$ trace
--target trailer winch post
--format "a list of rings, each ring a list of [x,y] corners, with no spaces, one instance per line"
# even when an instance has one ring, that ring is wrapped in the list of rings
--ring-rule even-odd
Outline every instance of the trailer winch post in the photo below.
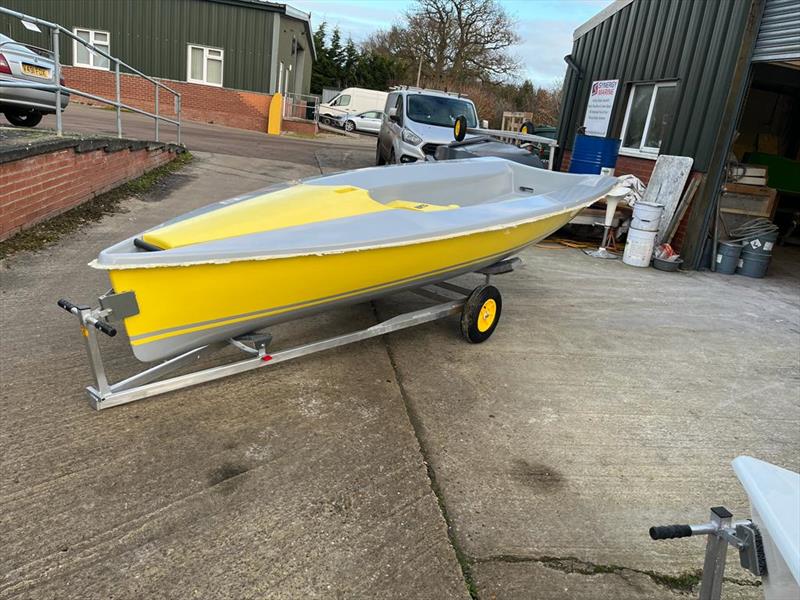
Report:
[[[695,525],[682,524],[650,527],[649,533],[652,540],[664,540],[703,535],[707,535],[706,551],[699,595],[699,600],[720,600],[721,596],[728,546],[733,546],[739,551],[740,565],[758,577],[766,575],[766,563],[761,536],[756,525],[750,520],[733,521],[733,514],[723,506],[711,507],[711,520],[706,523]]]

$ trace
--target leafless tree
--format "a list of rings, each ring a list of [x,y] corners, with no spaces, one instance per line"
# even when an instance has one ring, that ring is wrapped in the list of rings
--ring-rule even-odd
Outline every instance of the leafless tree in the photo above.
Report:
[[[408,71],[406,75],[413,81],[416,76],[417,61],[422,60],[423,81],[432,86],[457,86],[475,82],[503,81],[518,71],[519,65],[509,52],[509,48],[519,41],[513,19],[496,0],[417,0],[405,16],[405,23],[393,26],[389,31],[379,31],[365,42],[365,46],[371,50],[384,53],[403,60]]]

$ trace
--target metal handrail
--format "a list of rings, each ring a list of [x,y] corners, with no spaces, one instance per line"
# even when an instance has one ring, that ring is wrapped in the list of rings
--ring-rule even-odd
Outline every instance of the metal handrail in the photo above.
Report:
[[[117,137],[122,138],[121,110],[124,109],[153,118],[155,123],[155,141],[159,141],[159,122],[164,121],[177,126],[177,143],[181,144],[181,94],[168,86],[104,51],[87,42],[60,25],[0,6],[0,13],[47,28],[51,32],[53,48],[52,52],[55,71],[55,84],[45,84],[33,82],[18,82],[0,81],[0,87],[17,87],[50,90],[56,93],[56,125],[58,137],[63,135],[61,100],[61,91],[84,97],[116,107]],[[92,52],[107,58],[114,65],[116,100],[112,100],[70,88],[61,84],[60,46],[59,42],[61,33],[86,47]],[[155,85],[155,114],[121,103],[120,70],[121,66]],[[159,114],[159,89],[164,89],[174,96],[176,118],[174,120]],[[6,42],[18,44],[20,42]]]
[[[320,97],[319,96],[296,93],[286,93],[283,97],[283,101],[282,112],[283,118],[298,118],[304,120],[310,120],[316,122],[319,120]],[[308,109],[309,105],[313,106],[314,115],[312,120],[305,117],[296,117],[291,113],[294,113],[296,108],[302,105],[304,110]]]
[[[53,91],[59,88],[66,93],[73,94],[91,99],[100,102],[116,105],[116,103],[101,97],[66,86],[51,84],[46,84],[35,82],[8,81],[0,83],[0,87],[15,87]],[[119,105],[121,109],[127,110],[176,125],[180,125],[180,122],[167,117],[158,115],[120,102]]]

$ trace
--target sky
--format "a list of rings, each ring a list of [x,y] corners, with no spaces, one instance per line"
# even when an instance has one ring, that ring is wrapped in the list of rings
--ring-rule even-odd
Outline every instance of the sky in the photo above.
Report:
[[[531,79],[537,86],[548,86],[564,77],[567,68],[562,58],[571,52],[573,30],[607,6],[613,0],[498,0],[517,23],[516,29],[521,39],[520,43],[512,48],[511,53],[522,62],[522,78]],[[351,36],[356,43],[362,41],[372,32],[378,29],[386,29],[394,23],[402,22],[404,12],[413,5],[413,0],[287,0],[290,5],[302,11],[311,13],[312,26],[315,30],[322,21],[326,21],[331,29],[338,25],[344,39]]]

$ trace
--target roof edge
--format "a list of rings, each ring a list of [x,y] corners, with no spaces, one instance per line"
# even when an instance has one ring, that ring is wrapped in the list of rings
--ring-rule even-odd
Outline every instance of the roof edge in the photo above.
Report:
[[[636,0],[616,0],[607,6],[587,21],[574,30],[573,37],[573,42],[581,37],[624,8]]]

